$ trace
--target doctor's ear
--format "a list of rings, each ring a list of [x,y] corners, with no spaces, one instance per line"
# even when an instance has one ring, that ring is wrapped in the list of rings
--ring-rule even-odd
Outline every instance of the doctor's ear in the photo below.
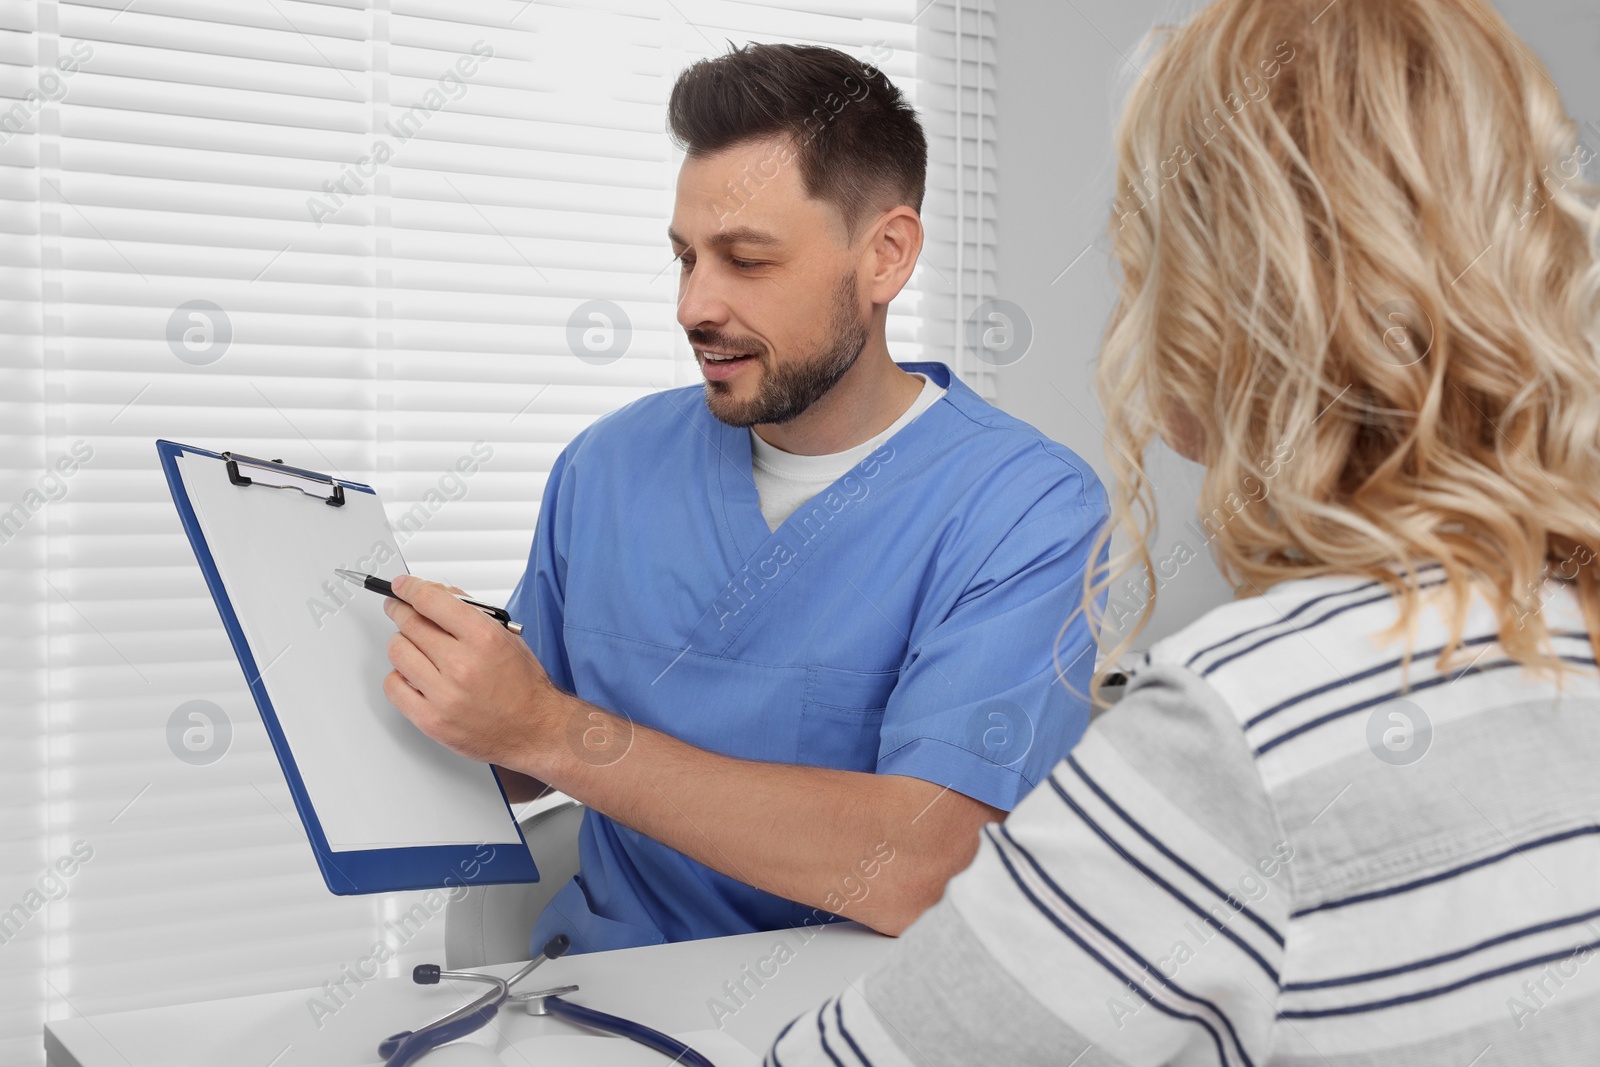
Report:
[[[869,298],[874,305],[886,305],[896,297],[907,283],[915,269],[924,242],[924,231],[920,216],[909,206],[901,205],[883,214],[871,228],[864,253],[863,272],[869,282]]]

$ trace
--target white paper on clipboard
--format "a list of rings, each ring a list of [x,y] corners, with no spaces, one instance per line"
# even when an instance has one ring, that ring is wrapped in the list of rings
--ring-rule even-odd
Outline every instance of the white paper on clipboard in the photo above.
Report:
[[[337,578],[335,568],[355,569],[365,560],[377,577],[391,578],[406,572],[380,501],[373,493],[346,490],[344,506],[331,507],[316,498],[263,483],[302,484],[324,497],[329,489],[274,472],[260,472],[255,485],[241,487],[230,482],[224,461],[182,454],[177,468],[331,851],[418,846],[521,842],[516,824],[489,765],[468,760],[429,739],[386,700],[381,685],[390,668],[386,646],[396,627],[383,611],[383,597]],[[374,557],[380,544],[390,552],[380,564]]]

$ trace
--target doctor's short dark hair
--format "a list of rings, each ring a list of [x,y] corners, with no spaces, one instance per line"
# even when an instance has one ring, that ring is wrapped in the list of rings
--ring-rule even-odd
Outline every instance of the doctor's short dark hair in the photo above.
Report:
[[[668,125],[673,138],[694,159],[753,141],[786,136],[807,194],[840,207],[851,232],[866,214],[905,205],[920,211],[925,189],[927,141],[915,111],[880,70],[840,51],[822,46],[750,43],[717,57],[699,60],[681,72],[668,102]],[[730,194],[737,203],[777,173],[763,162],[762,173],[749,175]],[[780,154],[773,163],[789,161]]]

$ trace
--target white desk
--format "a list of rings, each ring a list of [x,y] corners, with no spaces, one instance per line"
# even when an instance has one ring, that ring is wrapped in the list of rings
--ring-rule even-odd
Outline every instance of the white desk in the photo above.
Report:
[[[720,1029],[761,1057],[782,1026],[872,967],[892,941],[849,922],[806,931],[788,930],[574,956],[545,963],[518,987],[523,992],[576,982],[581,988],[566,1000],[639,1021],[669,1034]],[[352,985],[345,1003],[332,1015],[316,1020],[307,1002],[322,990],[301,990],[56,1021],[45,1025],[44,1039],[49,1067],[303,1067],[307,1065],[382,1065],[375,1048],[382,1037],[418,1026],[490,988],[473,982],[418,987],[407,976]],[[587,1061],[580,1049],[565,1041],[539,1049],[536,1036],[580,1033],[562,1020],[526,1015],[519,1006],[509,1006],[493,1021],[504,1063],[549,1066]],[[507,964],[483,969],[508,977],[519,965]],[[713,999],[736,1011],[714,1018]],[[732,999],[724,983],[742,984],[745,991]],[[786,945],[793,957],[778,963],[778,945]]]

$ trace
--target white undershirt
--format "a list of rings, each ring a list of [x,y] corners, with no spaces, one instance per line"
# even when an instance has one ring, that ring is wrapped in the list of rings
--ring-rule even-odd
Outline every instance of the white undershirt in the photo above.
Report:
[[[924,380],[921,391],[907,410],[889,427],[866,442],[845,451],[823,455],[797,455],[775,447],[750,430],[754,477],[762,515],[773,532],[799,507],[830,485],[942,397],[946,390],[932,382],[926,375],[915,374]]]

